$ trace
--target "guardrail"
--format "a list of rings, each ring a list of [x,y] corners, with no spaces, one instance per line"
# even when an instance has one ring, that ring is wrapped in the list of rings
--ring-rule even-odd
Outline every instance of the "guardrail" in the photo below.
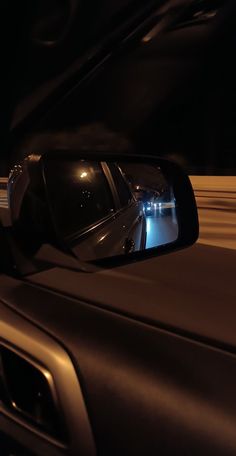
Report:
[[[7,190],[7,186],[8,178],[4,177],[0,177],[0,208],[8,208],[8,201]]]
[[[196,199],[198,209],[200,225],[200,231],[199,242],[205,244],[232,249],[236,250],[236,176],[190,176],[191,183],[192,183]]]

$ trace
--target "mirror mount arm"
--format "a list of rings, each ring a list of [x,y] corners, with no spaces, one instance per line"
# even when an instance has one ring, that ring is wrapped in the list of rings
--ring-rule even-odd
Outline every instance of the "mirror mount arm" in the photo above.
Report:
[[[78,271],[86,273],[91,273],[100,271],[102,267],[99,267],[91,263],[86,263],[71,255],[63,252],[55,247],[49,244],[44,244],[39,250],[35,256],[35,261],[42,263],[47,263],[52,266],[57,266],[62,268],[66,268],[71,270]]]
[[[33,259],[29,258],[20,247],[12,232],[12,227],[7,224],[2,223],[0,218],[0,239],[1,261],[1,265],[0,272],[5,273],[14,277],[18,276],[23,277],[37,273],[41,270],[49,269],[53,267],[59,267],[86,273],[98,272],[101,268],[92,264],[83,262],[72,256],[59,250],[55,247],[45,243],[37,252]]]

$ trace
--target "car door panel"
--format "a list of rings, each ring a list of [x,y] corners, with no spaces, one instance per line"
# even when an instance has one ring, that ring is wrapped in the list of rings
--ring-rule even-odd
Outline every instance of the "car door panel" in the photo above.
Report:
[[[236,447],[235,427],[236,423],[235,383],[236,375],[235,341],[225,346],[222,326],[218,328],[218,338],[210,340],[190,331],[191,323],[190,313],[192,308],[189,300],[189,311],[185,308],[190,325],[188,334],[176,326],[170,327],[165,319],[166,326],[158,322],[158,315],[164,302],[164,288],[156,281],[156,294],[153,300],[152,322],[129,310],[129,306],[134,309],[136,297],[133,284],[133,292],[123,293],[127,282],[125,271],[122,267],[120,272],[115,273],[119,279],[116,283],[112,281],[113,295],[124,301],[123,311],[114,306],[113,299],[109,308],[105,296],[102,303],[96,302],[96,293],[91,293],[92,284],[99,297],[99,280],[91,274],[90,283],[85,281],[81,274],[58,269],[31,278],[32,284],[8,278],[1,278],[1,300],[56,339],[66,348],[72,359],[82,388],[97,447],[97,453],[102,455],[159,454],[184,454],[198,455],[202,454],[235,455]],[[150,306],[143,296],[139,299],[147,316]],[[77,297],[73,296],[73,273],[77,284]],[[82,293],[82,282],[88,298],[78,298]],[[212,314],[212,325],[215,329],[215,337],[217,317]],[[202,320],[198,322],[199,328],[205,325],[203,312]],[[65,283],[72,292],[69,298]],[[179,303],[179,312],[182,313],[184,306]],[[50,280],[50,275],[54,276],[54,286]],[[64,281],[64,290],[58,285]],[[188,301],[182,293],[183,301]],[[108,284],[109,272],[106,279]]]
[[[74,238],[72,241],[72,249],[81,260],[86,261],[91,261],[117,255],[124,255],[125,251],[125,244],[127,239],[132,239],[135,244],[135,250],[139,250],[141,248],[142,234],[142,230],[144,221],[139,219],[140,215],[139,216],[140,211],[138,203],[133,202],[127,207],[115,213],[116,214],[96,227],[85,235],[78,239]]]

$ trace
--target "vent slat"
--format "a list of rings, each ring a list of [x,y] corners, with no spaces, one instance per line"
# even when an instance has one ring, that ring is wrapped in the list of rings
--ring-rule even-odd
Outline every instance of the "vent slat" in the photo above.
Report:
[[[61,440],[65,438],[65,433],[62,426],[61,419],[58,408],[55,402],[53,393],[49,382],[50,374],[42,368],[38,367],[32,362],[5,346],[0,345],[0,400],[5,407],[22,418],[28,421],[39,429]]]

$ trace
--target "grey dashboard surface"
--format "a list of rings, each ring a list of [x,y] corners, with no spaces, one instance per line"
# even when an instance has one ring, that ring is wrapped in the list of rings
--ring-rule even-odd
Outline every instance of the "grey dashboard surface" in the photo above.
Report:
[[[31,283],[0,276],[0,300],[49,334],[62,344],[71,357],[80,380],[98,451],[101,455],[159,454],[175,454],[177,447],[180,454],[197,454],[234,455],[236,450],[235,429],[235,389],[236,367],[234,351],[236,347],[235,326],[235,304],[234,275],[235,253],[227,250],[197,245],[191,249],[139,263],[93,274],[88,274],[57,268],[30,277]],[[199,340],[205,338],[204,344]]]
[[[189,333],[227,345],[236,347],[236,296],[235,277],[236,251],[203,245],[196,245],[189,249],[137,263],[123,266],[115,269],[103,270],[96,273],[88,274],[57,268],[31,276],[28,280],[33,284],[52,289],[69,296],[142,320],[179,331]]]

